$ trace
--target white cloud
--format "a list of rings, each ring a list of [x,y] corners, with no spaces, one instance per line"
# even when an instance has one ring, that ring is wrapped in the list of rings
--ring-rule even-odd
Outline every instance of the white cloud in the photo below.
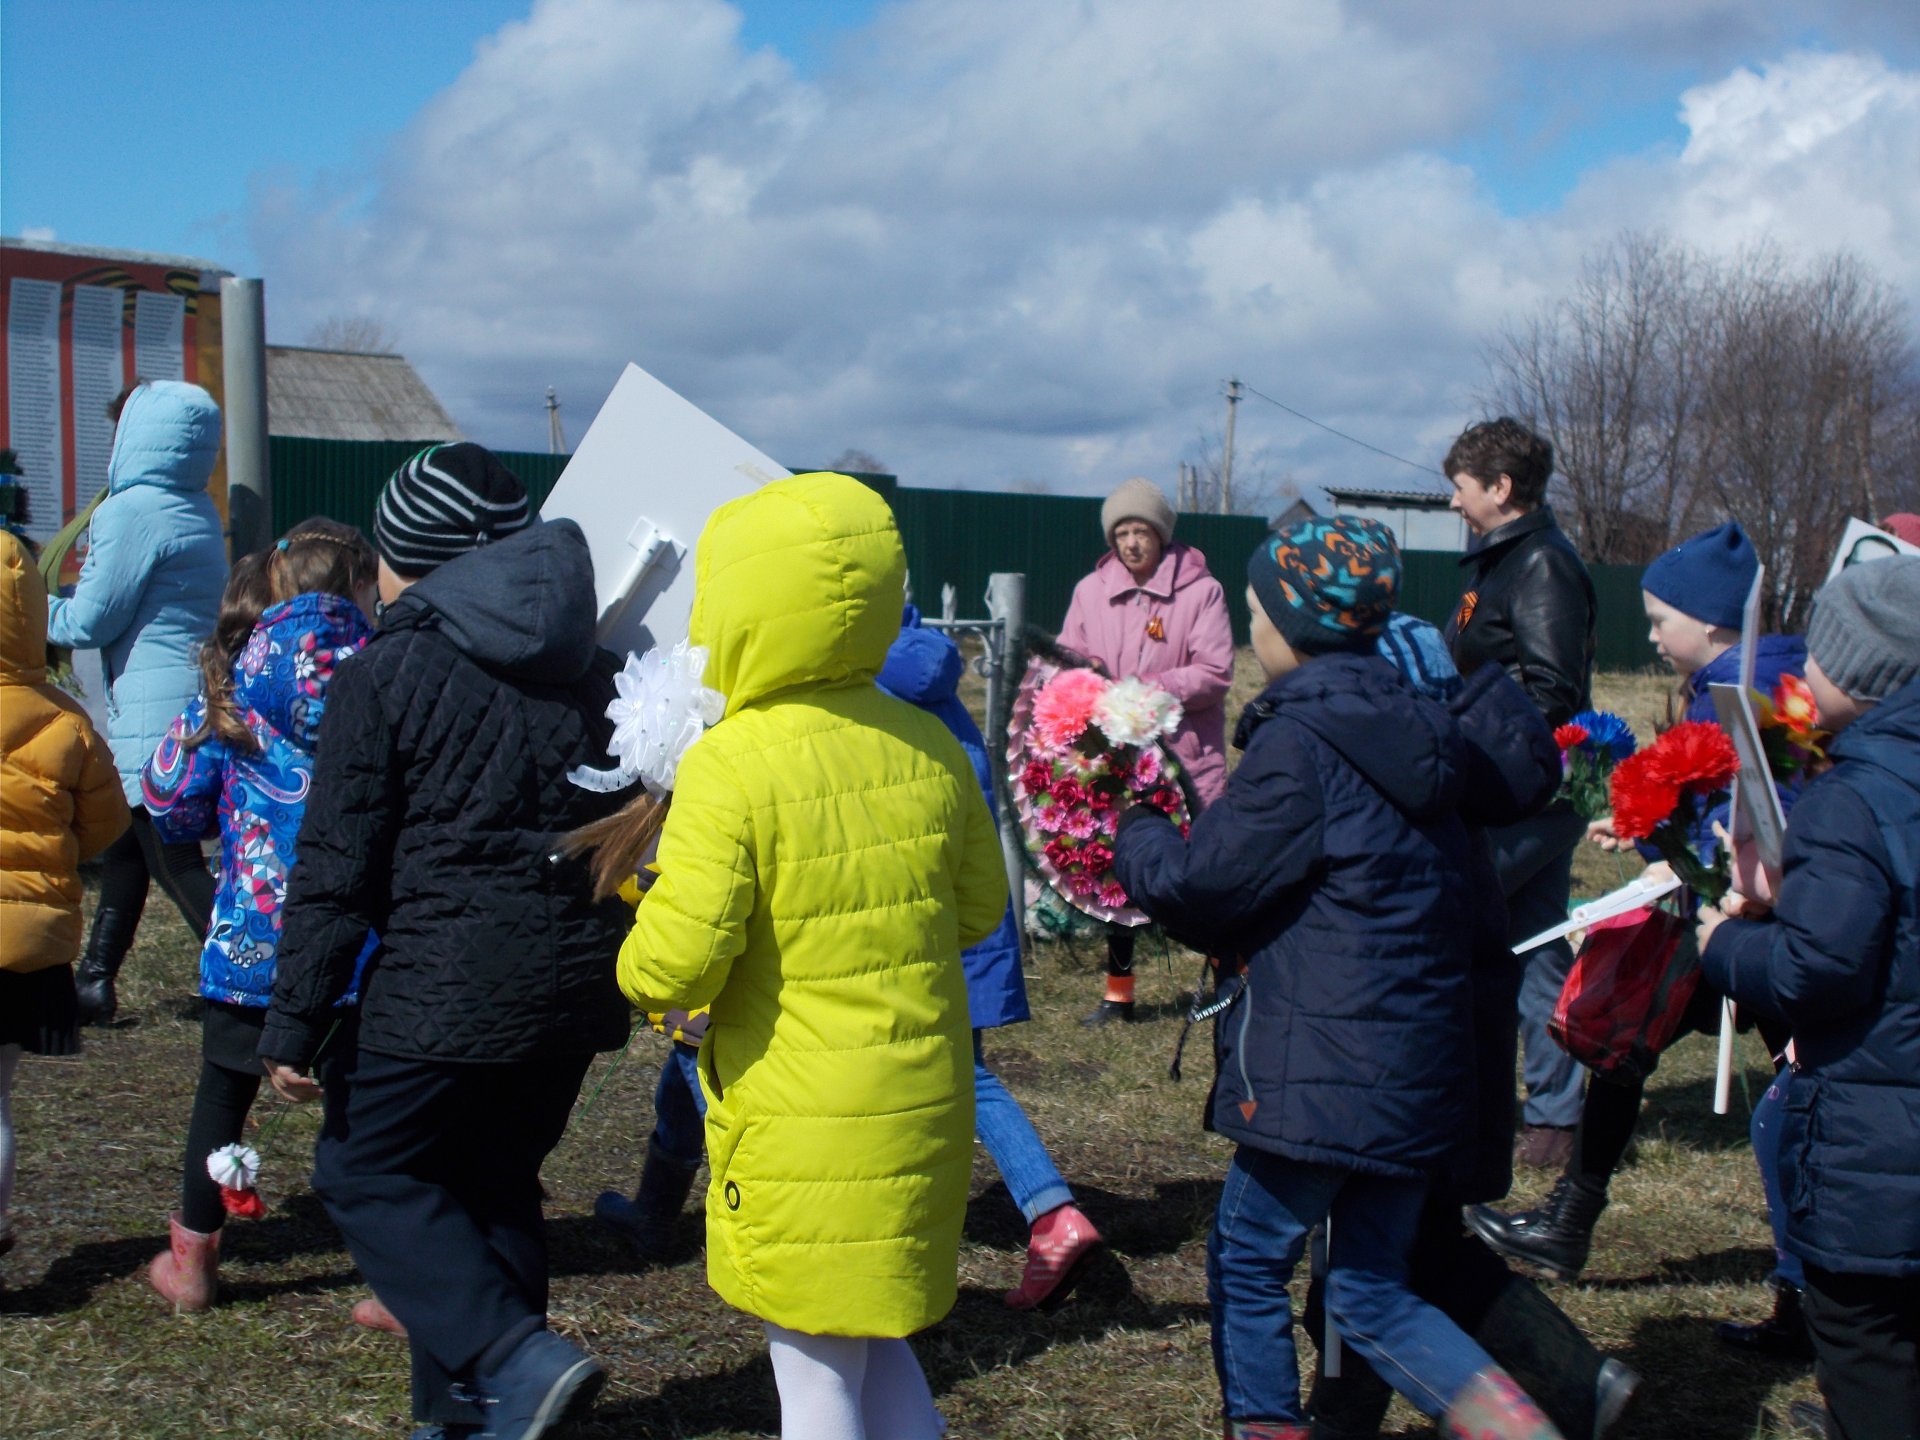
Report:
[[[1089,491],[1133,471],[1165,477],[1221,414],[1217,382],[1231,374],[1375,442],[1428,461],[1471,411],[1483,334],[1553,293],[1586,249],[1627,225],[1659,225],[1717,245],[1769,228],[1789,247],[1853,246],[1920,294],[1911,167],[1919,79],[1870,57],[1798,55],[1692,89],[1675,101],[1692,136],[1683,153],[1610,166],[1547,218],[1506,217],[1471,170],[1438,157],[1493,113],[1494,72],[1465,64],[1469,35],[1389,25],[1385,6],[1284,0],[1176,12],[1141,0],[1068,7],[995,0],[913,0],[884,9],[838,72],[805,85],[777,55],[741,51],[737,15],[719,0],[541,0],[526,21],[505,27],[395,142],[369,186],[263,190],[254,220],[279,325],[294,334],[327,313],[372,313],[387,322],[469,432],[509,447],[544,443],[543,387],[557,385],[575,438],[624,361],[633,357],[782,459],[813,464],[858,445],[920,483],[994,485],[1025,477]],[[1241,413],[1240,447],[1310,481],[1408,476],[1252,401]],[[1670,33],[1725,13],[1731,0],[1667,0]],[[1600,32],[1592,20],[1550,42],[1574,47]]]

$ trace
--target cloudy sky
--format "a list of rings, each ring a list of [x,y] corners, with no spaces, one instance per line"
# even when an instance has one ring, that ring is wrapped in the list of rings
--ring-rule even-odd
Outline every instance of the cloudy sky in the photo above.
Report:
[[[270,338],[297,344],[327,316],[367,315],[385,324],[471,436],[504,448],[545,448],[544,388],[555,385],[574,438],[631,358],[788,464],[818,464],[857,447],[916,484],[1099,491],[1131,472],[1163,481],[1219,435],[1225,378],[1424,465],[1477,410],[1487,336],[1560,292],[1585,253],[1630,227],[1723,251],[1769,236],[1795,255],[1851,249],[1920,308],[1920,7],[1907,0],[1225,0],[1200,8],[1146,0],[520,0],[334,0],[327,5],[10,0],[0,20],[0,208],[6,233],[204,256],[267,281]],[[1344,443],[1255,396],[1240,408],[1241,466],[1279,482],[1419,485],[1415,470]]]

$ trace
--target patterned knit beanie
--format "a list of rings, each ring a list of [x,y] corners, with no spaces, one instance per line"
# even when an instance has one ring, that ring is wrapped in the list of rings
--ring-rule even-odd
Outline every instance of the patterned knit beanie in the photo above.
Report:
[[[1401,568],[1398,548],[1391,531],[1379,523],[1361,519],[1336,517],[1307,520],[1263,541],[1247,562],[1249,581],[1266,615],[1292,647],[1304,654],[1344,650],[1372,651],[1396,604]]]
[[[1151,526],[1159,535],[1163,546],[1172,544],[1176,520],[1176,512],[1159,486],[1141,476],[1123,481],[1107,498],[1102,505],[1101,520],[1103,537],[1111,544],[1114,529],[1126,520],[1139,520]]]
[[[378,553],[396,573],[416,578],[459,556],[526,527],[530,522],[529,499],[523,483],[488,450],[470,441],[431,446],[414,456],[397,470],[382,490],[375,513],[374,532]]]
[[[1848,566],[1816,594],[1807,639],[1809,655],[1838,690],[1855,699],[1870,701],[1883,700],[1920,674],[1920,557],[1899,555]]]

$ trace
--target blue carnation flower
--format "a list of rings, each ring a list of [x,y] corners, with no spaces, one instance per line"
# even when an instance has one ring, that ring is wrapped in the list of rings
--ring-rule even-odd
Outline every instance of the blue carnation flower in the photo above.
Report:
[[[1605,752],[1615,764],[1633,754],[1637,748],[1637,741],[1629,725],[1619,716],[1611,712],[1588,710],[1574,716],[1570,723],[1586,730],[1588,734],[1588,747],[1595,752]]]

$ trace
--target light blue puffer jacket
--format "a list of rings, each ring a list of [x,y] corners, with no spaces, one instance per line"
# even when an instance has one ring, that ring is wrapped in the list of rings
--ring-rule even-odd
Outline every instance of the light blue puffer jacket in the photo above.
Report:
[[[183,382],[161,381],[144,385],[129,397],[122,412],[109,465],[108,494],[93,516],[84,566],[72,597],[49,599],[49,643],[101,652],[107,684],[107,737],[129,803],[141,804],[141,771],[174,720],[198,692],[195,650],[213,629],[229,566],[220,517],[206,490],[222,441],[220,410],[204,388]]]

